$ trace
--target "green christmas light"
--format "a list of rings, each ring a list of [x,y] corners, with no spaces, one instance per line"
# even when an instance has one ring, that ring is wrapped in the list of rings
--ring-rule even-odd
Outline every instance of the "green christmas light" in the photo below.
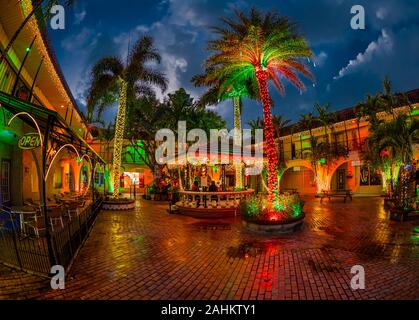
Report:
[[[326,159],[324,158],[322,158],[318,160],[318,163],[321,165],[325,165],[326,163]]]

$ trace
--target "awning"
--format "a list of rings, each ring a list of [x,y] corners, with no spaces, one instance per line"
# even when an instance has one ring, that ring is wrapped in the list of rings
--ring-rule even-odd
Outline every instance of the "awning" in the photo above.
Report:
[[[87,154],[101,163],[106,163],[100,156],[79,134],[69,127],[67,125],[64,119],[56,112],[47,108],[30,103],[0,91],[0,105],[6,109],[14,115],[23,112],[29,113],[36,121],[40,129],[44,133],[48,125],[48,121],[52,122],[52,126],[49,135],[49,139],[56,143],[60,146],[68,143],[72,144],[83,153]],[[28,118],[23,116],[18,118],[31,127],[34,127],[34,123]]]

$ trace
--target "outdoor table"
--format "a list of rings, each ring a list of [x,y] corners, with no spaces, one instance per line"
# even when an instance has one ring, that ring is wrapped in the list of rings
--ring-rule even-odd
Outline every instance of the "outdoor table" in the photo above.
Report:
[[[24,224],[26,219],[25,216],[28,217],[33,217],[37,212],[34,206],[16,206],[11,208],[12,213],[16,213],[19,214],[19,219],[20,229],[26,237],[26,229]]]
[[[47,203],[47,208],[53,208],[61,206],[59,205],[61,204],[53,203]]]

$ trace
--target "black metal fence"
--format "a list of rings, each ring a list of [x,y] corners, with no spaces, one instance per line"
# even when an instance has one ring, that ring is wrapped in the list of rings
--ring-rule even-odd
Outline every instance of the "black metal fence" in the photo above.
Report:
[[[42,275],[47,277],[50,272],[50,261],[46,236],[29,236],[23,232],[21,225],[21,216],[18,212],[14,212],[8,208],[0,207],[0,262],[12,267]],[[70,266],[77,252],[86,238],[93,225],[102,203],[102,199],[99,199],[92,204],[85,206],[76,217],[64,223],[64,227],[51,231],[51,239],[54,257],[58,264],[63,266],[67,271]]]

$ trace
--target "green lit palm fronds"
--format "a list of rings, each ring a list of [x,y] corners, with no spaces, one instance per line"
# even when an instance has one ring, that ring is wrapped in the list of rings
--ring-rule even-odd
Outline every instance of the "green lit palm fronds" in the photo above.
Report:
[[[219,38],[210,42],[208,49],[215,52],[207,59],[206,68],[211,71],[208,75],[208,81],[216,81],[220,79],[229,79],[223,82],[224,87],[234,83],[248,81],[256,84],[255,69],[260,68],[267,71],[268,75],[282,95],[285,90],[281,79],[286,79],[303,91],[305,87],[297,74],[302,74],[312,80],[312,75],[301,58],[309,58],[313,55],[305,39],[297,34],[294,26],[286,18],[279,16],[274,12],[270,12],[264,15],[256,9],[252,9],[248,17],[242,12],[236,12],[236,21],[226,18],[222,19],[225,27],[213,28]]]

